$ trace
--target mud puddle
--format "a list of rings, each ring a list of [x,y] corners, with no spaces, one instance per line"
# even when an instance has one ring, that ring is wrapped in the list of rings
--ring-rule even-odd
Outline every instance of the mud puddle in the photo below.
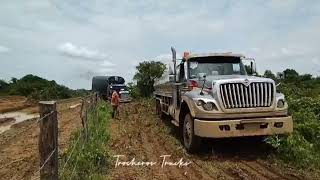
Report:
[[[10,129],[12,125],[20,123],[27,120],[39,117],[39,114],[30,114],[23,112],[7,112],[9,113],[4,113],[0,114],[0,134]]]

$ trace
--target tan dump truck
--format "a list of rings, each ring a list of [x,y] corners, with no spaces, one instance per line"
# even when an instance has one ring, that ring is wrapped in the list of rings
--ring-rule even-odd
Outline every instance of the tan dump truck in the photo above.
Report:
[[[155,89],[156,108],[157,114],[161,116],[165,114],[172,117],[172,123],[181,129],[183,140],[183,144],[188,152],[196,152],[201,145],[202,138],[222,138],[252,136],[262,136],[278,134],[287,134],[293,132],[293,124],[292,119],[287,113],[288,106],[282,93],[277,93],[275,82],[271,79],[247,75],[246,69],[244,65],[245,61],[249,61],[251,74],[255,74],[255,63],[254,59],[247,59],[242,54],[224,53],[198,54],[187,54],[186,52],[181,60],[176,60],[176,52],[174,48],[171,48],[173,57],[173,65],[168,68],[166,81],[156,84]]]

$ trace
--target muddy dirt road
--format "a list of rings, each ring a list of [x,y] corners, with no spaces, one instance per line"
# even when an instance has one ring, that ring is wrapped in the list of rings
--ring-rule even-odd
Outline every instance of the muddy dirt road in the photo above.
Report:
[[[38,176],[37,172],[39,168],[38,145],[39,126],[37,125],[36,119],[30,119],[14,125],[11,128],[0,135],[0,179],[8,180],[9,179],[32,179]],[[76,128],[81,126],[81,122],[79,117],[80,107],[78,105],[81,101],[78,99],[71,99],[67,100],[64,100],[58,103],[57,107],[58,111],[59,139],[59,153],[63,152],[66,146],[71,134]],[[39,107],[35,106],[24,106],[23,99],[17,103],[13,103],[12,109],[19,109],[19,111],[29,113],[37,113]]]
[[[0,97],[0,113],[8,112],[13,111],[20,110],[29,107],[30,107],[33,105],[29,102],[28,102],[27,98],[22,96],[2,96],[4,97]]]
[[[146,102],[134,102],[122,105],[120,108],[120,118],[112,120],[111,125],[111,146],[112,156],[123,155],[118,159],[120,163],[118,167],[115,167],[118,158],[113,157],[111,175],[112,179],[291,179],[314,179],[314,177],[287,167],[281,167],[269,160],[271,150],[266,144],[249,139],[225,140],[212,142],[208,141],[201,152],[196,155],[187,154],[180,143],[177,128],[170,124],[168,120],[161,120],[155,114],[153,102],[144,101]],[[162,155],[172,155],[166,158],[165,162],[178,162],[181,158],[184,163],[190,164],[182,167],[166,164],[162,167],[163,163],[163,159]],[[149,163],[156,163],[152,167]],[[129,164],[123,164],[126,160]],[[143,162],[148,164],[141,165]]]

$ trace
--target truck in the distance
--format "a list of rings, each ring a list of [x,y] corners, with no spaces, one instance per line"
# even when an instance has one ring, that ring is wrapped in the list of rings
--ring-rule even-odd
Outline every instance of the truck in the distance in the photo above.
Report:
[[[117,76],[94,76],[92,80],[92,91],[98,92],[99,96],[103,98],[105,100],[110,100],[113,90],[116,90],[119,95],[120,101],[121,102],[129,102],[132,100],[131,99],[127,86],[125,85],[125,81],[123,77]]]
[[[183,144],[187,151],[192,152],[196,152],[201,145],[202,138],[222,138],[252,136],[263,136],[279,134],[287,134],[293,132],[293,122],[287,111],[288,107],[283,94],[277,92],[275,83],[272,79],[253,76],[248,75],[243,62],[247,60],[250,61],[251,72],[255,72],[255,63],[254,59],[246,59],[242,54],[224,53],[196,54],[187,54],[186,52],[181,60],[176,60],[176,51],[172,47],[173,65],[169,69],[166,82],[156,84],[155,89],[156,108],[157,114],[161,116],[164,114],[171,116],[173,124],[180,128],[182,135]]]

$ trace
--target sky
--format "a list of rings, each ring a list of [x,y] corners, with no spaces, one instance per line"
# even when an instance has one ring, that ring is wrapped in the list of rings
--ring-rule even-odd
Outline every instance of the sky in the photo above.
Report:
[[[287,68],[294,68],[300,73],[308,73],[316,76],[320,76],[320,0],[249,0],[203,0],[193,1],[163,0],[159,1],[145,0],[92,0],[88,1],[70,0],[30,0],[26,1],[12,0],[1,0],[0,5],[0,79],[10,80],[11,76],[19,78],[27,74],[34,74],[57,82],[74,89],[81,88],[91,89],[91,78],[96,75],[116,75],[123,76],[127,83],[131,81],[138,63],[147,60],[154,60],[167,61],[170,56],[170,47],[174,45],[180,56],[185,50],[194,53],[223,52],[241,53],[246,56],[255,58],[257,63],[257,70],[261,73],[268,68],[274,72],[280,72]]]

